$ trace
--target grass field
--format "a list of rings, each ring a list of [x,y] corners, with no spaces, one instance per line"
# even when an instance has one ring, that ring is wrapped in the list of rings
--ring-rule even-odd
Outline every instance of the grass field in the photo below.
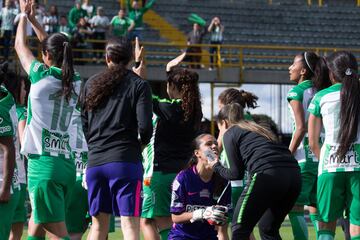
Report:
[[[291,228],[287,223],[285,227],[284,225],[281,229],[281,235],[284,240],[291,240],[292,238],[292,233]],[[122,240],[123,238],[120,228],[116,228],[116,232],[112,233],[109,234],[109,240]],[[335,240],[343,240],[344,238],[342,231],[340,227],[337,227],[336,233]],[[315,233],[311,227],[309,225],[309,240],[316,240]],[[259,233],[258,235],[258,230],[256,227],[255,232],[256,239],[260,240]],[[26,240],[27,234],[25,230],[24,229],[24,234],[22,238],[22,239]],[[83,238],[84,239],[86,239],[87,232]],[[229,228],[229,232],[230,234],[230,230]]]

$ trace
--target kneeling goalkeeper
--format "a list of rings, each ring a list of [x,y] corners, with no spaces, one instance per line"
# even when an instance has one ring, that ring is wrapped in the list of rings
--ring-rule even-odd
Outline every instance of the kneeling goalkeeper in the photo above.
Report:
[[[231,187],[223,188],[224,180],[218,176],[215,175],[208,161],[208,155],[211,154],[218,157],[219,153],[216,140],[212,135],[206,134],[201,134],[194,141],[194,154],[188,165],[188,168],[180,172],[176,177],[172,186],[172,195],[170,211],[172,216],[173,225],[169,235],[170,240],[190,239],[199,240],[204,239],[204,240],[221,239],[228,239],[227,230],[227,214],[231,200]],[[215,196],[220,196],[217,202],[214,199]],[[221,191],[223,194],[216,194]]]

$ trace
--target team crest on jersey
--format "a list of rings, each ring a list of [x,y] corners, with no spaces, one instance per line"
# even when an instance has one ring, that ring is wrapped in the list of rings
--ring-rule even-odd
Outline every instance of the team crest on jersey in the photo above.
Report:
[[[200,197],[206,198],[210,198],[210,193],[208,189],[202,189],[204,190],[200,191]]]

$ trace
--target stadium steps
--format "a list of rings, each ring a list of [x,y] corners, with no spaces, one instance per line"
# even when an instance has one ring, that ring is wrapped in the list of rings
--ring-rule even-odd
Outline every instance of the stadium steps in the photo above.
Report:
[[[173,43],[180,44],[186,42],[186,35],[177,28],[171,24],[158,14],[154,11],[150,9],[144,16],[144,22],[150,26],[152,28],[158,31],[161,37],[168,40]]]

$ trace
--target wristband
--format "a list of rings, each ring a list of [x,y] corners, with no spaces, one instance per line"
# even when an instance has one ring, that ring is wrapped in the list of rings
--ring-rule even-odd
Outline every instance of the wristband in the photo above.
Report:
[[[25,17],[27,18],[27,14],[25,13],[20,13],[19,17],[20,15],[20,18]]]

